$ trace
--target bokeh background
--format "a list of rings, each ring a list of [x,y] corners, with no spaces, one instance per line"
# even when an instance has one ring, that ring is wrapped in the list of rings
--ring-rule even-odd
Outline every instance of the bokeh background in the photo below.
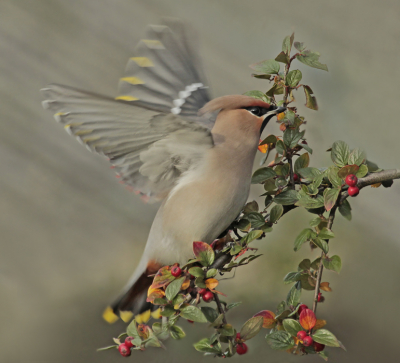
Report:
[[[307,135],[309,143],[317,152],[312,158],[313,167],[329,164],[329,154],[324,152],[337,138],[367,150],[368,157],[384,168],[400,167],[398,145],[400,126],[398,119],[400,46],[400,2],[392,0],[281,1],[261,0],[0,0],[0,9],[0,220],[1,235],[0,246],[0,361],[5,363],[52,362],[116,362],[122,359],[115,351],[96,353],[96,348],[107,345],[125,326],[120,322],[110,326],[101,320],[101,312],[125,284],[139,259],[157,206],[144,204],[118,184],[106,161],[89,152],[66,133],[41,106],[40,88],[53,81],[112,96],[116,95],[117,81],[123,74],[125,65],[148,23],[158,23],[163,16],[174,16],[189,22],[199,34],[201,52],[214,96],[244,92],[253,89],[267,90],[269,83],[251,78],[249,64],[273,57],[280,51],[282,39],[295,30],[296,38],[322,54],[321,61],[328,64],[329,73],[299,65],[305,82],[312,86],[318,100],[321,111],[304,110],[308,118]],[[348,352],[330,348],[331,362],[356,362],[398,361],[400,283],[400,263],[399,220],[400,182],[389,189],[365,189],[352,202],[354,218],[351,224],[338,215],[334,228],[337,237],[332,243],[331,250],[342,257],[344,265],[340,276],[326,271],[323,280],[330,280],[333,290],[318,310],[319,317],[328,320],[328,326],[348,348]],[[292,248],[294,238],[311,218],[297,209],[287,215],[267,238],[256,245],[264,256],[248,266],[238,270],[235,279],[225,281],[222,288],[230,301],[244,301],[243,305],[230,313],[229,319],[238,326],[260,309],[274,309],[289,290],[281,281],[287,271],[294,270],[302,258],[316,255],[304,248],[296,254]],[[189,335],[183,342],[167,341],[167,351],[151,349],[132,358],[150,362],[196,362],[211,361],[192,349],[192,343],[209,333],[206,327],[181,323]],[[272,351],[265,343],[263,334],[249,342],[249,355],[232,359],[278,362],[319,362],[318,356],[292,357],[285,353]],[[311,293],[304,293],[303,302],[311,303]],[[254,186],[251,198],[257,198],[261,191]],[[297,97],[299,107],[305,102],[300,91]],[[274,124],[269,133],[279,132]]]

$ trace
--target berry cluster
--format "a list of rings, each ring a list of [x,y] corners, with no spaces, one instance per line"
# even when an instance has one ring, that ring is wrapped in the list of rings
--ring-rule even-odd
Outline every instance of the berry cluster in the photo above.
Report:
[[[209,290],[205,288],[202,288],[198,290],[198,292],[202,298],[204,302],[209,302],[213,300],[214,298],[214,297],[213,293]]]
[[[119,345],[118,348],[118,349],[120,353],[123,357],[127,357],[131,355],[131,348],[135,347],[134,346],[132,343],[133,337],[128,336],[125,340],[125,342]]]
[[[358,195],[359,193],[359,188],[355,185],[357,185],[358,179],[356,175],[353,174],[347,175],[345,182],[349,187],[348,190],[348,194],[352,197],[354,197]]]
[[[301,330],[297,333],[297,337],[299,341],[304,347],[308,347],[313,346],[315,352],[320,352],[325,349],[325,345],[314,341],[312,337],[313,336],[310,336],[312,328],[311,328],[309,332],[305,331],[306,330]],[[304,319],[306,314],[311,314],[309,309],[307,305],[303,304],[299,306],[298,312],[300,320]],[[318,295],[318,301],[323,303],[324,299],[324,298],[320,292]]]

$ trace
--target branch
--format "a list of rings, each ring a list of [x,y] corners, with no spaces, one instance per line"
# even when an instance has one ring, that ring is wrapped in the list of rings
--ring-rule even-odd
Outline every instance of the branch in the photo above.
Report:
[[[324,252],[321,253],[321,258],[318,271],[317,274],[317,280],[315,288],[313,304],[313,311],[315,315],[317,307],[318,299],[318,295],[320,287],[321,279],[322,279],[323,265],[322,260],[324,256]],[[331,229],[335,217],[335,213],[337,208],[336,204],[331,210],[329,215],[327,229]],[[327,244],[330,240],[326,240]]]
[[[400,179],[400,169],[388,169],[390,170],[385,170],[380,172],[372,173],[367,176],[363,178],[358,179],[357,186],[360,189],[364,188],[364,187],[378,183],[381,183],[385,181],[396,179]],[[347,191],[346,191],[342,193],[339,204],[340,204],[349,196]]]

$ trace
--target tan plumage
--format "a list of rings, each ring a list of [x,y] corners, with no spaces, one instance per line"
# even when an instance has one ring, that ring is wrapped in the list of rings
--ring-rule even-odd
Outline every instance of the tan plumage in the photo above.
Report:
[[[137,314],[147,309],[146,294],[151,281],[148,275],[156,272],[161,266],[177,262],[184,263],[192,256],[192,241],[201,241],[210,243],[224,231],[239,213],[248,198],[252,168],[262,129],[271,117],[284,110],[248,96],[232,95],[209,100],[199,61],[187,41],[182,24],[170,21],[168,26],[150,26],[148,37],[139,46],[140,54],[132,58],[128,66],[126,77],[121,79],[123,93],[116,100],[58,85],[51,85],[44,89],[46,99],[43,103],[44,107],[54,111],[56,119],[65,125],[66,129],[91,150],[106,156],[115,167],[117,172],[126,184],[150,199],[163,201],[152,225],[144,253],[137,269],[118,300],[112,306],[113,312],[130,311]]]

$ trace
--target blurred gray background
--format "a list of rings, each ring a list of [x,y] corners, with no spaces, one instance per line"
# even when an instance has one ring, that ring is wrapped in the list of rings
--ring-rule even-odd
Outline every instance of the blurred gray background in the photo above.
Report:
[[[115,351],[96,353],[96,348],[110,344],[112,337],[124,330],[124,323],[108,325],[100,319],[103,308],[114,298],[131,274],[140,257],[157,206],[144,204],[118,184],[106,161],[89,152],[66,133],[41,106],[40,88],[53,81],[112,96],[116,95],[117,81],[123,74],[125,65],[148,23],[158,23],[162,16],[174,16],[189,22],[199,32],[201,52],[214,96],[244,92],[253,89],[267,90],[269,83],[251,78],[249,64],[273,57],[280,51],[282,39],[294,30],[297,39],[322,54],[321,61],[328,64],[329,73],[299,65],[305,83],[310,84],[318,99],[320,111],[304,111],[308,118],[307,137],[313,150],[326,150],[337,138],[367,150],[368,157],[384,168],[400,167],[398,145],[400,126],[398,119],[400,46],[400,3],[396,1],[342,0],[264,1],[216,0],[0,0],[0,160],[2,168],[0,179],[1,200],[0,283],[0,361],[5,363],[80,362],[116,362],[122,359]],[[364,189],[352,202],[354,218],[351,224],[338,215],[334,228],[337,238],[332,242],[331,251],[342,256],[343,268],[340,276],[326,271],[323,279],[331,282],[333,293],[325,293],[326,301],[318,310],[318,317],[328,320],[328,326],[348,348],[347,353],[337,349],[329,349],[332,362],[398,361],[400,270],[399,216],[400,182],[390,189]],[[230,313],[229,319],[237,326],[261,309],[275,310],[277,303],[286,297],[288,287],[281,282],[286,272],[294,270],[301,258],[317,256],[306,248],[297,253],[292,252],[293,240],[311,218],[297,210],[287,215],[264,241],[255,243],[264,256],[248,266],[238,270],[235,279],[224,282],[222,288],[230,301],[244,301],[243,305]],[[192,326],[181,322],[188,335],[183,342],[167,341],[167,351],[151,349],[132,358],[152,362],[200,362],[212,360],[194,351],[192,343],[211,332],[204,326]],[[249,342],[249,353],[239,360],[278,362],[320,362],[317,356],[297,357],[273,351],[265,344],[264,333]],[[329,164],[329,153],[318,153],[311,158],[313,167]],[[304,96],[301,91],[297,95],[299,108],[303,113]],[[254,186],[251,198],[256,198],[262,192]],[[311,303],[311,293],[304,293],[303,302]],[[273,124],[268,133],[280,132]]]

